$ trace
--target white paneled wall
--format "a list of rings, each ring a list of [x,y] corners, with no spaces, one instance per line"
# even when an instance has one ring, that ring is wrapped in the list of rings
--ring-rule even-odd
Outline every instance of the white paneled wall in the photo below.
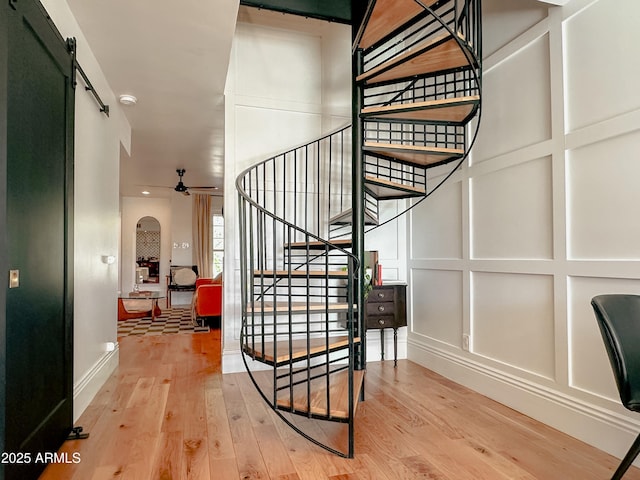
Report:
[[[409,226],[410,328],[408,339],[409,358],[615,455],[623,455],[640,428],[640,419],[625,410],[619,403],[613,377],[589,301],[596,294],[616,292],[640,293],[640,223],[634,209],[640,202],[640,90],[637,86],[640,50],[637,29],[640,19],[640,3],[635,0],[572,0],[562,8],[524,0],[485,0],[483,21],[487,55],[484,61],[482,126],[471,160],[424,204],[412,210]]]
[[[588,7],[577,11],[564,25],[566,56],[565,60],[567,81],[566,98],[567,105],[566,114],[568,131],[573,131],[640,109],[640,92],[637,87],[637,79],[640,74],[640,62],[634,61],[637,57],[639,40],[637,31],[640,18],[640,5],[632,0],[601,0],[593,2],[578,2],[574,0],[573,5]]]
[[[553,380],[555,376],[553,288],[553,277],[549,275],[536,275],[520,273],[474,271],[471,276],[471,289],[473,297],[471,316],[471,344],[473,352],[490,360],[507,365],[513,369],[520,370]]]
[[[617,137],[609,138],[568,151],[567,158],[568,183],[567,187],[568,209],[568,236],[569,257],[575,259],[640,259],[640,222],[633,221],[632,206],[637,205],[639,200],[638,185],[630,179],[640,178],[640,130]]]
[[[471,246],[471,258],[540,259],[550,259],[553,255],[552,228],[552,185],[551,162],[549,157],[528,161],[494,171],[490,173],[472,177],[470,182],[471,228],[473,235]],[[505,199],[497,203],[496,198]]]
[[[505,58],[492,68],[485,71],[483,78],[482,100],[483,104],[481,130],[473,152],[475,163],[537,143],[549,139],[551,135],[550,114],[550,97],[549,44],[548,33],[541,37],[535,38],[516,53]]]
[[[420,295],[414,295],[412,305],[414,314],[411,329],[413,333],[425,338],[430,338],[459,349],[462,348],[463,322],[463,277],[462,272],[453,270],[445,270],[422,268],[417,268],[412,271],[411,285],[419,286]]]
[[[447,185],[414,210],[414,214],[411,218],[411,258],[416,259],[461,259],[463,254],[463,216],[461,183],[457,181],[450,181]]]

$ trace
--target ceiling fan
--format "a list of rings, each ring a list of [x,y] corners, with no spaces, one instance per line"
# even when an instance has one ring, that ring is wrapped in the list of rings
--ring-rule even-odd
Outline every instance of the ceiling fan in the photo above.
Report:
[[[187,196],[190,195],[189,190],[217,190],[218,187],[212,186],[186,186],[183,182],[183,177],[185,173],[185,169],[177,169],[176,171],[179,177],[179,180],[177,184],[174,188],[175,191]]]

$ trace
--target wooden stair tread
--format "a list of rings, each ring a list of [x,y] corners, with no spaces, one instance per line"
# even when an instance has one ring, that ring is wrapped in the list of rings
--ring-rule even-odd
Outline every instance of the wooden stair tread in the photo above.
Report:
[[[374,5],[363,31],[360,36],[358,46],[363,49],[367,49],[418,15],[425,11],[415,0],[377,0]],[[433,5],[438,0],[422,0],[427,7]]]
[[[403,104],[364,108],[361,112],[364,117],[390,119],[421,121],[448,122],[461,123],[468,119],[475,109],[479,101],[480,97],[477,95],[457,98],[451,98]]]
[[[370,176],[366,176],[365,181],[369,190],[378,198],[401,198],[411,196],[422,196],[426,193],[424,188],[407,185],[389,180]]]
[[[269,342],[256,342],[254,346],[245,345],[243,349],[247,355],[255,356],[269,363],[281,364],[285,362],[300,360],[312,356],[317,356],[324,353],[347,347],[348,345],[348,336],[333,336],[329,338],[328,346],[326,337],[312,337],[307,347],[307,339],[294,339],[291,343],[291,353],[290,355],[289,341]],[[356,344],[360,342],[359,336],[353,339]]]
[[[331,240],[326,243],[318,241],[306,242],[294,242],[285,244],[285,248],[296,249],[306,249],[307,247],[311,250],[316,250],[320,249],[322,250],[334,248],[350,248],[352,243],[350,239],[341,239],[339,240]]]
[[[248,306],[247,313],[284,313],[290,311],[296,313],[319,313],[328,312],[330,313],[345,312],[349,310],[349,304],[345,302],[324,303],[322,302],[276,302],[274,306],[274,302],[255,302],[254,306]],[[357,307],[355,304],[352,307],[355,311]]]
[[[350,225],[352,216],[352,209],[348,209],[332,217],[329,221],[329,225]],[[365,210],[365,225],[378,225],[378,220],[376,215],[374,215],[370,210]]]
[[[306,389],[306,384],[302,384],[294,387],[293,406],[289,395],[278,399],[276,404],[279,408],[291,411],[292,408],[295,413],[304,414],[312,413],[312,415],[323,416],[327,416],[337,419],[345,420],[349,418],[349,405],[348,370],[343,370],[331,375],[331,382],[329,394],[331,399],[330,410],[328,412],[327,403],[327,393],[324,384],[324,377],[315,382],[318,388],[312,386],[310,402],[307,402]],[[364,378],[365,370],[355,370],[353,373],[353,386],[354,416],[357,409],[359,394]]]
[[[364,149],[365,151],[389,157],[390,156],[406,163],[422,166],[426,166],[443,163],[460,158],[464,155],[464,150],[438,147],[421,146],[368,142],[364,142]]]
[[[385,62],[360,75],[355,79],[359,82],[373,83],[391,81],[431,73],[451,70],[469,65],[470,61],[468,56],[459,46],[455,38],[447,33],[432,40],[428,40],[412,49]]]
[[[291,276],[293,278],[312,278],[323,278],[327,277],[334,278],[348,278],[348,272],[343,270],[290,270],[292,271],[284,270],[254,270],[254,276],[259,277],[274,277],[279,278]]]

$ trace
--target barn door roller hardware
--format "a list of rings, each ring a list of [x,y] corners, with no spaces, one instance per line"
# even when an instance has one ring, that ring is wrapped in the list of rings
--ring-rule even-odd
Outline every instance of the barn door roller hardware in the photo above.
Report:
[[[75,73],[78,72],[82,78],[85,85],[85,90],[90,91],[100,107],[100,111],[104,113],[108,118],[109,114],[109,106],[104,104],[100,97],[82,68],[76,58],[76,40],[74,36],[73,38],[67,38],[67,46],[73,57],[74,70],[73,83],[74,89],[77,84],[76,76]]]

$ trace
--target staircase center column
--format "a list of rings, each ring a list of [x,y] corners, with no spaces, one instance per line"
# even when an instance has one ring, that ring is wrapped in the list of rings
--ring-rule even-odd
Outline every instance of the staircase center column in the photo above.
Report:
[[[353,56],[352,112],[352,210],[352,250],[354,254],[360,261],[360,267],[353,273],[357,276],[354,280],[356,285],[355,296],[357,300],[357,319],[355,336],[359,336],[361,340],[355,354],[355,363],[354,367],[356,370],[365,369],[366,363],[366,331],[364,327],[364,276],[362,270],[362,261],[364,257],[365,200],[364,187],[364,177],[362,157],[362,146],[363,126],[360,120],[360,112],[363,107],[363,89],[359,87],[355,80],[363,69],[363,61],[362,50],[358,48]]]

